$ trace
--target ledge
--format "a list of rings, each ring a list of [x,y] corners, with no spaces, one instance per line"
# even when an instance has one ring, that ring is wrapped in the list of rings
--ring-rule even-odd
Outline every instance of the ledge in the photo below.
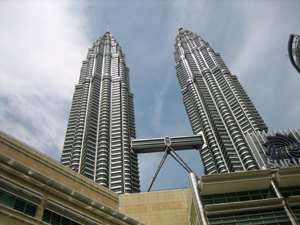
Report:
[[[300,204],[300,196],[290,196],[287,200],[288,205],[291,206],[299,206]]]
[[[276,174],[275,175],[275,179],[278,186],[278,187],[299,186],[300,186],[300,166],[297,166],[293,167],[279,168]]]
[[[256,171],[250,171],[230,173],[207,175],[202,176],[201,180],[198,182],[201,193],[201,195],[215,194],[222,193],[226,193],[244,191],[248,191],[260,189],[266,189],[270,186],[272,178],[270,175],[270,170],[260,170]]]
[[[272,199],[268,199],[256,200],[240,202],[229,203],[219,204],[210,205],[206,205],[205,210],[207,213],[207,215],[227,213],[234,211],[238,212],[239,211],[244,211],[247,209],[255,210],[271,208],[277,208],[278,206],[283,207],[282,200],[283,202],[284,198],[274,198]]]

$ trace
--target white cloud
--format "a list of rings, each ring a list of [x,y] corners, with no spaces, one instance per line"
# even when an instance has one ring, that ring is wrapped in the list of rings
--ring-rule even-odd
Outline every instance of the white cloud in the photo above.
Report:
[[[247,4],[240,8],[242,14],[243,26],[243,32],[239,34],[241,38],[237,39],[237,43],[233,43],[240,48],[227,48],[231,53],[230,60],[228,64],[230,71],[237,75],[254,104],[270,129],[281,129],[290,127],[299,126],[300,120],[300,111],[294,110],[300,108],[300,103],[294,100],[295,97],[300,95],[299,88],[299,83],[295,81],[297,78],[291,64],[286,56],[287,52],[287,45],[289,34],[295,32],[299,32],[299,26],[295,19],[298,15],[298,11],[295,10],[296,2],[289,2],[290,4],[278,2],[274,4],[270,2],[266,2],[263,7],[259,4]]]
[[[168,90],[172,74],[168,74],[164,77],[163,82],[160,83],[158,90],[154,92],[154,103],[152,115],[152,123],[155,129],[159,130],[163,130],[164,128],[163,123],[164,125],[163,120],[162,122],[164,112],[163,111],[165,107],[164,105],[165,97],[167,90]]]
[[[0,71],[1,75],[0,86],[1,121],[0,126],[2,130],[42,151],[46,152],[59,159],[62,146],[68,113],[74,86],[77,81],[80,68],[80,63],[86,53],[87,45],[83,31],[81,32],[84,21],[72,12],[68,2],[36,1],[1,1],[0,48]]]
[[[231,67],[231,71],[238,74],[239,78],[241,78],[251,69],[260,65],[266,57],[270,52],[271,48],[278,42],[279,36],[275,35],[278,24],[277,22],[278,18],[279,9],[271,9],[267,7],[263,7],[263,14],[260,9],[260,8],[257,4],[256,7],[242,7],[242,12],[246,12],[243,17],[244,23],[244,31],[246,32],[240,34],[242,44],[239,49],[236,49],[235,53],[234,60]]]

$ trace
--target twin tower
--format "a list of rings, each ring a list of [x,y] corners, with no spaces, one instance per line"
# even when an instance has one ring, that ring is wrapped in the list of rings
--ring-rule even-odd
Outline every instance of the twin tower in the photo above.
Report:
[[[78,84],[76,84],[60,163],[71,169],[118,193],[131,193],[140,191],[137,151],[133,150],[131,143],[136,137],[133,101],[133,95],[130,90],[129,69],[125,63],[125,56],[115,38],[108,31],[95,41],[92,47],[88,49],[87,59],[83,61]],[[204,166],[205,174],[226,173],[240,171],[258,170],[260,167],[246,139],[246,133],[267,131],[267,127],[235,75],[231,74],[219,53],[215,53],[208,43],[195,33],[180,28],[176,39],[174,55],[176,72],[180,85],[184,103],[194,134],[203,136],[205,143],[199,150]]]

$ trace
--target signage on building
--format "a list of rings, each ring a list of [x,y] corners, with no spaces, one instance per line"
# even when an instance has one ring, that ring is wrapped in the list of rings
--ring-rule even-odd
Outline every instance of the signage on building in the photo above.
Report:
[[[266,147],[267,147],[266,154],[271,156],[275,159],[273,160],[268,159],[267,164],[272,168],[285,167],[296,166],[300,165],[300,142],[291,134],[287,135],[283,135],[278,133],[274,136],[269,136],[267,137],[268,141],[262,145]]]

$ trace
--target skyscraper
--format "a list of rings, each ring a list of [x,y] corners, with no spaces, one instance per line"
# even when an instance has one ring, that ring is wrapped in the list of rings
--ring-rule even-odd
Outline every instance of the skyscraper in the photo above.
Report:
[[[179,25],[179,32],[176,38],[174,57],[176,62],[175,68],[180,85],[184,103],[194,134],[202,132],[208,146],[203,148],[200,151],[206,174],[222,173],[240,171],[255,170],[260,168],[247,142],[245,135],[246,133],[256,131],[267,131],[267,127],[245,91],[239,82],[237,76],[231,74],[219,53],[215,53],[209,44],[196,34],[188,30],[184,30]]]
[[[129,73],[129,69],[125,64],[125,56],[122,52],[121,48],[115,38],[107,31],[94,42],[92,48],[89,48],[86,60],[83,60],[78,84],[75,87],[71,109],[61,159],[61,163],[75,171],[118,193],[124,193],[139,192],[140,188],[137,155],[131,150],[130,145],[131,138],[136,138],[133,102],[133,95],[130,90]]]

